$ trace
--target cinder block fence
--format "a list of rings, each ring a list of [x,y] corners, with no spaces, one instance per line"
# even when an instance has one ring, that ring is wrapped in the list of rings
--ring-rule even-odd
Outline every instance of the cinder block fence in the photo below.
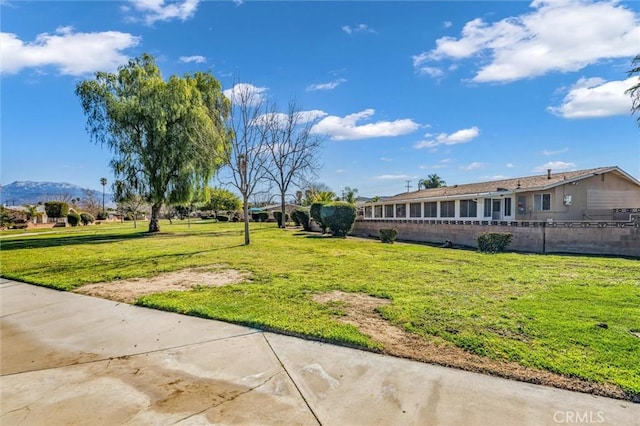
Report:
[[[398,239],[402,240],[433,243],[443,243],[448,240],[455,244],[476,247],[478,235],[484,232],[507,232],[514,235],[509,250],[537,253],[567,253],[628,256],[640,258],[640,221],[628,222],[598,222],[592,221],[550,222],[443,220],[358,219],[350,235],[378,238],[380,228],[395,228],[398,232]]]

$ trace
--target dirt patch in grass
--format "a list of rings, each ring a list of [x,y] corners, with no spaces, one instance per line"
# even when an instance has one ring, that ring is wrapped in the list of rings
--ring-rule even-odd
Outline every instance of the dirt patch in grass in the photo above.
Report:
[[[362,294],[335,291],[316,295],[313,300],[320,303],[332,303],[339,302],[344,313],[338,320],[351,324],[383,345],[383,352],[390,355],[481,373],[538,384],[621,399],[629,399],[621,389],[613,385],[600,384],[563,376],[549,372],[528,368],[513,362],[501,362],[467,352],[451,343],[435,337],[432,342],[420,336],[406,331],[390,323],[381,316],[376,308],[390,304],[390,300],[377,298]]]
[[[92,296],[99,297],[126,303],[134,303],[140,296],[171,291],[187,291],[199,286],[208,286],[212,287],[229,285],[248,280],[248,274],[240,271],[228,269],[198,269],[188,269],[162,274],[148,278],[137,278],[90,284],[78,288],[74,292]]]

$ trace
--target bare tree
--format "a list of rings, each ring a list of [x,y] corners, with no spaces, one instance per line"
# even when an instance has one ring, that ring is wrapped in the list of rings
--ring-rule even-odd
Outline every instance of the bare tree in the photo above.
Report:
[[[137,219],[140,213],[144,211],[148,211],[150,207],[143,196],[136,194],[130,194],[122,198],[118,199],[118,209],[124,214],[131,214],[134,222],[134,228],[137,228]]]
[[[249,199],[254,193],[258,184],[264,181],[267,168],[268,157],[265,150],[266,141],[264,127],[260,121],[267,111],[265,99],[255,87],[249,84],[238,83],[230,91],[225,93],[231,100],[231,107],[227,127],[230,131],[229,143],[226,154],[226,165],[231,174],[229,182],[224,182],[234,187],[241,193],[243,204],[244,232],[244,245],[250,245],[249,214]]]
[[[89,189],[84,189],[83,192],[83,197],[78,201],[78,205],[82,210],[91,214],[97,217],[98,213],[101,211],[98,199],[95,197],[95,193]]]
[[[632,106],[631,110],[632,114],[638,114],[637,122],[640,127],[640,54],[637,54],[632,61],[632,68],[628,72],[629,77],[638,76],[638,82],[624,92],[632,98]]]
[[[286,208],[285,198],[290,186],[301,186],[305,178],[315,173],[319,167],[318,156],[324,137],[320,135],[312,133],[312,128],[320,117],[312,111],[302,111],[295,101],[290,101],[286,113],[276,113],[276,107],[272,104],[271,111],[263,118],[266,135],[266,148],[269,159],[266,170],[267,178],[273,182],[280,196],[281,212],[281,227],[286,228]]]

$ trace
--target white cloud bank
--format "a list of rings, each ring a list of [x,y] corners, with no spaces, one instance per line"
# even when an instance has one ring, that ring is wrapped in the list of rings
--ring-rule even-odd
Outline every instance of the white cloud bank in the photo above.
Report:
[[[175,19],[185,21],[193,17],[201,0],[190,0],[166,2],[165,0],[130,0],[131,6],[143,15],[143,20],[147,25],[151,25],[159,21],[167,21]]]
[[[186,63],[205,63],[206,61],[206,57],[199,55],[195,55],[193,56],[183,56],[179,57],[179,61]]]
[[[377,32],[372,28],[365,24],[359,24],[356,26],[352,27],[348,25],[343,26],[342,29],[344,32],[350,35],[356,33],[367,33],[376,34]]]
[[[249,106],[253,105],[254,106],[259,104],[265,100],[265,95],[269,88],[263,87],[259,87],[249,83],[237,83],[230,89],[223,90],[223,93],[231,102],[237,105],[243,103]]]
[[[488,64],[483,63],[473,78],[473,82],[506,82],[543,75],[552,71],[568,72],[576,71],[603,59],[632,57],[637,53],[640,36],[640,20],[633,10],[615,1],[561,0],[535,0],[530,5],[532,12],[490,23],[478,18],[466,23],[459,38],[443,37],[437,40],[435,49],[413,56],[415,72],[438,77],[442,75],[437,70],[444,71],[434,65],[445,59],[458,60],[474,57],[489,58]]]
[[[414,149],[433,148],[442,145],[452,145],[466,143],[478,137],[480,133],[480,129],[475,126],[471,128],[459,130],[450,134],[442,133],[435,135],[429,133],[425,134],[425,140],[419,142],[414,145]]]
[[[580,79],[573,85],[560,106],[546,108],[550,112],[561,117],[572,119],[605,117],[609,116],[630,114],[632,103],[631,98],[624,92],[638,82],[636,77],[631,77],[625,80],[615,81],[606,81],[600,78]]]
[[[333,140],[337,141],[366,139],[366,138],[389,137],[398,136],[410,133],[418,129],[419,124],[410,119],[402,119],[391,121],[381,121],[359,125],[358,122],[372,117],[375,113],[375,109],[366,109],[366,110],[343,117],[333,116],[328,116],[324,118],[313,127],[312,132],[320,134],[326,134]]]
[[[59,27],[54,34],[44,33],[39,34],[33,42],[25,42],[19,39],[17,35],[12,33],[0,33],[0,73],[5,74],[15,74],[26,68],[36,68],[50,66],[56,67],[60,74],[78,76],[98,71],[115,71],[117,67],[126,63],[129,58],[122,51],[139,45],[140,37],[125,33],[114,31],[88,33],[74,32],[73,27]]]
[[[308,86],[305,90],[308,91],[329,90],[332,90],[344,83],[348,81],[344,78],[340,78],[338,79],[330,82],[317,84],[313,84]]]
[[[538,166],[533,169],[533,172],[545,172],[550,169],[554,172],[575,169],[576,165],[575,163],[569,162],[556,161],[552,161],[547,163],[543,165]]]

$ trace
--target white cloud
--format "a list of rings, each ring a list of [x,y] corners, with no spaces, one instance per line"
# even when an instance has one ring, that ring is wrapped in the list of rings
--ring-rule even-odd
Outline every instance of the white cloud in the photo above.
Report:
[[[382,180],[389,180],[414,179],[416,178],[405,174],[383,174],[385,175],[380,175],[375,177],[375,179]]]
[[[326,112],[319,110],[308,110],[297,112],[294,119],[296,123],[301,124],[312,122],[328,115]],[[263,125],[272,120],[280,126],[286,126],[289,118],[288,114],[282,113],[271,113],[267,114],[264,114],[257,117],[256,121],[259,125]]]
[[[422,75],[426,75],[433,78],[438,78],[444,76],[444,71],[441,69],[437,67],[425,66],[419,68],[418,73]]]
[[[201,0],[186,0],[174,2],[165,2],[165,0],[129,0],[134,9],[143,14],[144,21],[148,26],[158,21],[167,21],[177,19],[184,21],[193,17]]]
[[[344,78],[340,78],[338,79],[330,82],[310,85],[306,88],[306,91],[329,90],[332,90],[344,83],[348,81]]]
[[[195,55],[193,56],[183,56],[179,57],[179,61],[186,63],[205,63],[206,61],[206,57],[199,55]]]
[[[61,74],[77,76],[98,71],[113,71],[130,59],[121,52],[139,44],[140,38],[127,33],[113,31],[90,33],[74,32],[73,27],[59,27],[54,34],[44,33],[39,34],[33,42],[25,42],[19,39],[16,34],[8,33],[0,33],[0,71],[4,74],[15,74],[25,68],[51,66],[56,67]]]
[[[244,0],[233,0],[233,3],[237,5],[235,6],[239,6],[243,4],[244,2]]]
[[[593,118],[629,114],[631,109],[632,103],[631,98],[624,92],[638,82],[636,77],[631,77],[625,80],[608,81],[598,78],[592,78],[588,79],[582,78],[573,85],[563,100],[562,104],[556,107],[548,107],[547,111],[564,118]]]
[[[453,24],[452,23],[451,21],[444,21],[443,23],[443,27],[446,28],[451,28]]]
[[[462,170],[469,171],[478,169],[483,168],[486,166],[486,163],[480,162],[473,162],[465,166],[461,166],[460,169]]]
[[[507,163],[506,166],[508,168],[515,168],[515,165],[511,163]]]
[[[480,133],[480,129],[474,126],[470,128],[459,130],[451,134],[441,133],[437,135],[429,134],[424,135],[426,139],[415,144],[414,148],[418,149],[427,148],[433,148],[440,145],[452,145],[466,143],[478,137]]]
[[[552,150],[543,150],[542,153],[545,156],[551,156],[567,152],[569,151],[569,148],[563,148],[563,149],[551,151]]]
[[[384,157],[380,157],[380,160],[386,162],[391,162],[394,161],[390,158]]]
[[[420,165],[419,168],[423,170],[438,169],[440,169],[447,168],[449,163],[452,162],[450,158],[439,160],[437,164],[433,165]]]
[[[376,34],[377,32],[372,28],[368,27],[368,25],[364,24],[359,24],[358,26],[352,27],[348,25],[343,26],[342,29],[344,32],[350,35],[354,33],[369,33]]]
[[[233,88],[224,90],[223,93],[232,103],[236,104],[245,103],[248,105],[256,105],[265,100],[266,92],[269,88],[260,87],[247,83],[238,83],[233,86]]]
[[[339,141],[344,140],[353,140],[382,137],[391,137],[411,133],[420,126],[411,119],[401,119],[393,121],[380,121],[373,123],[358,125],[359,121],[367,119],[374,115],[375,110],[371,109],[366,110],[343,117],[333,116],[328,116],[324,118],[314,126],[312,130],[314,133],[327,134],[333,140]]]
[[[572,169],[576,167],[576,163],[557,161],[553,161],[547,163],[543,165],[538,166],[533,169],[533,172],[546,172],[549,168],[553,172]]]
[[[640,21],[633,10],[615,1],[555,0],[535,0],[530,5],[533,10],[529,13],[504,19],[498,22],[488,23],[479,18],[466,22],[460,38],[444,37],[437,40],[435,49],[413,56],[415,70],[420,73],[423,68],[433,67],[432,63],[446,59],[457,60],[473,57],[490,58],[488,65],[485,61],[472,80],[476,82],[506,82],[543,75],[552,71],[568,72],[575,71],[604,59],[630,57],[636,55],[640,36]]]

